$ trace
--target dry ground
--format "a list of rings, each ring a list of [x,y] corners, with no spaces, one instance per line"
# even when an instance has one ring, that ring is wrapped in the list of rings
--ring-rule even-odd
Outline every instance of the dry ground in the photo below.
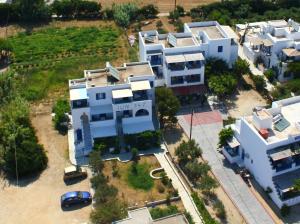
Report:
[[[159,180],[154,180],[154,187],[150,191],[138,190],[133,188],[129,186],[126,180],[127,174],[127,170],[131,167],[132,162],[123,163],[118,161],[117,166],[119,171],[120,177],[112,177],[112,169],[113,161],[105,161],[104,175],[109,177],[109,183],[113,185],[118,188],[119,192],[119,196],[123,199],[128,203],[128,207],[135,206],[141,207],[145,205],[145,201],[152,201],[165,199],[167,195],[167,188],[164,193],[159,193],[156,186],[162,182]],[[144,156],[140,158],[139,163],[146,163],[150,165],[150,170],[161,167],[155,156]]]
[[[223,189],[221,186],[214,190],[217,196],[223,203],[224,204],[227,216],[227,220],[223,223],[238,224],[243,224],[245,223],[244,219],[229,197]],[[168,146],[168,149],[173,158],[176,158],[175,154],[175,150],[176,148],[183,140],[188,141],[188,138],[178,124],[175,128],[171,128],[164,132],[164,137],[166,142]],[[208,211],[209,210],[210,214],[211,214],[215,213],[211,207],[207,207]]]
[[[74,210],[63,211],[60,206],[60,196],[67,191],[80,190],[90,191],[90,187],[89,180],[87,179],[72,185],[67,186],[63,181],[63,168],[69,164],[66,158],[67,150],[68,146],[67,141],[67,137],[59,135],[53,128],[50,114],[51,110],[51,106],[39,106],[39,115],[31,117],[33,125],[37,131],[37,135],[40,143],[44,145],[49,159],[48,168],[42,172],[40,176],[35,179],[29,179],[20,181],[20,185],[18,188],[14,183],[10,183],[2,178],[0,184],[0,223],[13,224],[21,223],[26,224],[51,224],[55,223],[66,224],[72,224],[88,222],[91,206],[83,207],[78,207]]]
[[[94,0],[101,3],[103,7],[104,8],[109,7],[114,3],[136,2],[137,2],[138,5],[142,5],[153,4],[158,6],[160,12],[164,13],[167,12],[172,11],[174,8],[175,0],[142,0],[115,0]],[[214,2],[219,2],[219,0],[177,0],[177,5],[180,5],[184,7],[186,11],[199,5],[203,5],[208,4]]]

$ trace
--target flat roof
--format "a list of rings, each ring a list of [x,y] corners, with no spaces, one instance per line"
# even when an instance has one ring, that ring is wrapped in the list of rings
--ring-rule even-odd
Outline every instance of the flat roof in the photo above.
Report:
[[[127,81],[128,77],[137,76],[154,76],[152,69],[148,62],[138,62],[134,63],[126,63],[125,66],[121,67],[116,67],[115,69],[119,72],[118,77],[119,75],[119,80],[112,76],[112,74],[110,73],[108,68],[92,70],[87,70],[85,71],[86,75],[85,80],[80,80],[81,84],[82,83],[86,82],[88,88],[89,87],[94,87],[111,85],[116,84],[121,84],[129,82]],[[75,80],[70,80],[76,84],[73,85],[79,84],[79,81]]]
[[[119,90],[113,90],[112,93],[112,97],[115,99],[128,97],[132,97],[133,96],[132,91],[131,89],[123,89]]]
[[[288,26],[288,23],[284,20],[272,20],[268,21],[268,24],[275,27],[284,27]]]
[[[225,31],[229,38],[235,39],[239,39],[238,35],[235,33],[233,29],[229,26],[221,25],[223,26],[221,26],[224,31]]]
[[[219,39],[224,38],[224,36],[216,25],[213,25],[209,26],[202,26],[190,27],[191,30],[193,34],[197,34],[198,36],[198,32],[201,31],[205,32],[211,40],[212,39]]]
[[[144,80],[146,81],[137,81],[131,82],[131,87],[132,91],[147,90],[151,89],[151,88],[150,84],[148,80]]]
[[[182,37],[178,38],[178,37],[176,38],[177,42],[177,47],[191,46],[195,45],[195,42],[194,42],[192,37]]]
[[[79,88],[75,89],[71,89],[70,92],[70,100],[74,100],[87,99],[87,97],[88,99],[87,92],[86,88]]]
[[[288,190],[293,187],[294,183],[294,182],[296,179],[300,179],[300,169],[299,169],[286,173],[273,177],[273,180],[280,189],[284,191],[284,190]]]
[[[300,56],[300,50],[298,50],[294,48],[284,48],[286,49],[282,49],[282,52],[287,56],[292,57],[296,57]]]

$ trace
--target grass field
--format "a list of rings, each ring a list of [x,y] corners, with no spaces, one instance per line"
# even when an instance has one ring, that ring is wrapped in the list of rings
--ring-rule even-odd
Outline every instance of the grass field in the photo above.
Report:
[[[8,39],[11,43],[13,47],[13,62],[12,66],[21,75],[18,82],[21,87],[20,89],[23,95],[29,100],[38,100],[44,98],[48,93],[50,89],[53,92],[61,92],[66,93],[69,78],[70,79],[83,77],[83,69],[93,69],[98,68],[104,65],[106,61],[116,61],[122,59],[122,62],[128,60],[128,50],[125,45],[127,44],[126,37],[121,30],[114,25],[105,26],[54,28],[47,28],[38,30],[28,34],[24,32],[12,37]]]
[[[114,3],[134,2],[137,2],[137,4],[142,5],[152,4],[157,5],[161,13],[162,12],[168,12],[174,9],[174,4],[175,0],[135,0],[137,1],[129,0],[109,0],[111,1],[103,0],[97,0],[97,2],[100,2],[105,9],[105,7],[109,7]],[[208,4],[213,2],[217,2],[220,0],[177,0],[177,5],[180,5],[184,7],[186,11],[199,5],[203,5]]]

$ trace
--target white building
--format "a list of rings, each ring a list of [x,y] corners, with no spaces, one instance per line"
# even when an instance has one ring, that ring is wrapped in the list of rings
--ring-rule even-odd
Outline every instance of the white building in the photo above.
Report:
[[[154,81],[155,77],[148,61],[138,63],[126,63],[123,67],[114,68],[108,62],[105,69],[89,70],[84,70],[84,78],[69,81],[70,95],[72,118],[72,128],[74,136],[75,152],[76,156],[85,155],[91,151],[93,143],[93,139],[104,137],[136,133],[148,130],[154,130],[154,126],[152,120],[152,107],[154,103]]]
[[[294,61],[300,61],[300,28],[299,24],[290,19],[287,23],[285,20],[276,20],[264,22],[260,22],[245,24],[237,24],[236,27],[241,36],[245,35],[245,41],[243,45],[243,49],[244,53],[249,59],[255,63],[258,59],[261,60],[264,65],[265,69],[273,68],[276,72],[278,77],[277,77],[279,81],[285,81],[293,77],[293,74],[287,73],[287,66],[289,62]]]
[[[212,57],[224,59],[230,66],[237,60],[238,52],[237,36],[229,26],[221,26],[215,21],[211,21],[209,22],[201,22],[184,24],[184,33],[178,33],[160,34],[156,31],[144,31],[139,33],[140,61],[149,61],[156,76],[156,82],[157,86],[165,85],[168,87],[199,86],[204,84],[204,63],[205,59]]]
[[[293,185],[295,180],[300,178],[300,96],[298,96],[278,101],[272,103],[272,107],[269,109],[256,108],[252,116],[244,117],[231,126],[234,131],[234,136],[232,140],[228,141],[228,145],[223,148],[223,153],[228,160],[232,163],[237,163],[247,168],[253,175],[259,184],[265,189],[272,189],[270,196],[279,208],[284,204],[290,205],[294,205],[300,202],[300,194],[293,191]]]

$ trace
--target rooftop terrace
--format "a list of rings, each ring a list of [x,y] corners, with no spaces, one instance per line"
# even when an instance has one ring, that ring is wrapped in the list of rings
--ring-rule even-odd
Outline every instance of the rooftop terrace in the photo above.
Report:
[[[263,129],[268,129],[268,138],[265,140],[270,143],[282,140],[287,138],[300,135],[300,96],[294,97],[279,101],[273,103],[273,107],[269,109],[264,109],[254,112],[253,115],[246,118],[249,124],[253,126],[256,130]]]
[[[141,76],[149,76],[153,75],[153,72],[148,62],[141,62],[137,63],[128,63],[121,67],[113,68],[113,70],[110,70],[110,65],[111,64],[107,63],[106,68],[102,69],[90,70],[85,70],[85,78],[74,80],[70,80],[70,87],[86,83],[86,86],[89,87],[103,86],[119,84],[126,83],[128,82],[128,77]]]
[[[193,34],[198,35],[199,32],[202,31],[206,33],[210,39],[219,39],[224,38],[224,36],[221,32],[219,28],[215,25],[212,25],[208,26],[200,26],[190,27],[191,30]]]

